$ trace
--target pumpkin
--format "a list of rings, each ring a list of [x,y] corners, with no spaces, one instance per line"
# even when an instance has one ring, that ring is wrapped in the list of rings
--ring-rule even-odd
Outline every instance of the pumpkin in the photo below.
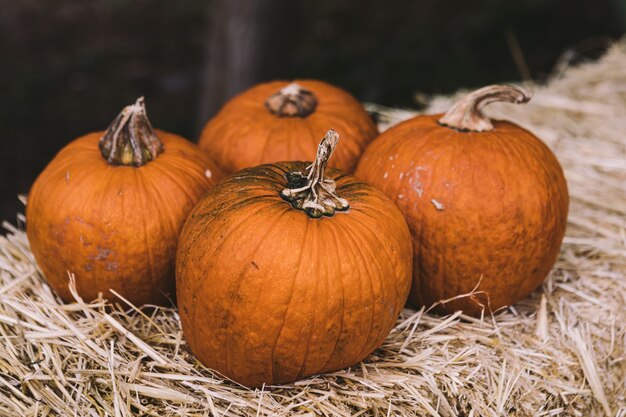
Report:
[[[530,132],[509,121],[492,121],[480,111],[488,103],[499,101],[525,104],[531,97],[523,89],[511,86],[490,86],[478,90],[461,99],[444,115],[428,115],[415,117],[391,128],[374,141],[364,154],[355,173],[358,177],[372,184],[393,199],[403,213],[412,233],[414,245],[414,276],[409,302],[417,306],[448,300],[437,307],[444,312],[459,310],[472,315],[489,313],[520,300],[543,282],[557,258],[565,230],[569,199],[567,187],[563,172],[556,158],[546,145]]]
[[[320,137],[326,132],[326,126],[335,126],[342,137],[342,147],[338,150],[330,165],[349,173],[354,171],[358,159],[367,145],[378,133],[377,128],[361,104],[346,91],[321,81],[299,80],[295,82],[275,81],[257,85],[230,100],[213,119],[208,122],[202,133],[199,143],[200,147],[217,162],[224,172],[230,174],[244,168],[272,162],[308,160],[314,154]]]
[[[174,267],[177,239],[187,215],[199,199],[222,175],[219,170],[197,146],[176,135],[153,129],[146,115],[144,101],[142,97],[133,105],[127,106],[104,132],[91,133],[77,139],[62,149],[39,176],[30,190],[26,211],[27,234],[34,257],[51,286],[63,300],[69,301],[73,298],[68,287],[68,272],[75,273],[77,294],[87,301],[96,299],[99,293],[108,294],[111,288],[136,305],[169,303],[175,288]]]
[[[314,163],[282,162],[245,169],[225,179],[199,202],[184,226],[177,254],[177,296],[183,331],[190,348],[205,365],[240,383],[250,387],[294,381],[306,376],[343,368],[361,361],[385,340],[406,301],[411,282],[412,254],[410,232],[400,212],[387,197],[372,187],[338,170],[326,166],[339,137],[335,131],[329,131],[321,143]]]

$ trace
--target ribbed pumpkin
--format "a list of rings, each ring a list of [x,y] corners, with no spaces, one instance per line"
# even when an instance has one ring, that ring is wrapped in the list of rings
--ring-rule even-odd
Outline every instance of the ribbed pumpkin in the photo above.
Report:
[[[195,208],[186,223],[181,236],[177,257],[177,297],[184,334],[191,349],[204,364],[247,386],[290,382],[306,376],[338,369],[355,364],[366,357],[385,339],[406,302],[411,280],[412,254],[410,232],[400,212],[387,197],[372,187],[338,170],[325,168],[338,139],[336,132],[330,131],[319,146],[315,163],[283,162],[245,169],[221,182]]]
[[[26,213],[28,237],[35,259],[52,288],[66,301],[73,299],[68,288],[68,272],[75,273],[77,293],[85,300],[96,299],[99,292],[110,298],[112,288],[137,305],[150,304],[169,304],[175,292],[174,263],[177,240],[186,217],[199,199],[221,175],[218,169],[201,150],[181,137],[153,129],[146,114],[142,97],[134,105],[126,106],[105,132],[91,133],[73,141],[58,153],[36,180],[29,194]]]
[[[335,126],[342,139],[342,145],[329,165],[350,173],[354,171],[358,159],[367,145],[378,133],[376,126],[358,101],[344,90],[321,81],[309,80],[298,80],[294,82],[277,81],[260,84],[242,93],[229,101],[213,119],[208,122],[198,143],[220,166],[224,172],[229,174],[244,168],[271,162],[308,160],[314,154],[320,137],[324,135],[328,126]]]
[[[363,155],[356,173],[357,177],[371,183],[393,199],[405,216],[413,235],[414,247],[414,277],[410,300],[415,305],[427,305],[475,291],[474,295],[451,300],[438,308],[444,311],[462,310],[468,314],[477,315],[484,311],[488,313],[517,302],[542,283],[556,260],[564,234],[569,202],[567,186],[560,164],[547,146],[527,130],[507,121],[490,121],[481,111],[482,106],[495,101],[526,103],[531,97],[521,88],[507,86],[490,86],[473,92],[458,102],[444,115],[419,116],[394,126],[376,139]]]

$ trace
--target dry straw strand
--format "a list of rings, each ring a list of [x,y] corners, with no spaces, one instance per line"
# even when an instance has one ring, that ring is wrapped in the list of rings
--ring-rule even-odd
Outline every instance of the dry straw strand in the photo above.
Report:
[[[566,238],[557,265],[543,287],[513,307],[498,312],[495,317],[471,318],[458,313],[442,318],[426,310],[405,310],[385,343],[364,362],[352,368],[282,386],[250,391],[201,366],[191,355],[183,339],[176,310],[156,308],[139,312],[126,304],[107,311],[103,300],[62,305],[39,275],[23,229],[4,222],[5,233],[0,242],[0,416],[221,416],[256,415],[341,416],[364,415],[499,416],[626,416],[626,130],[626,41],[614,45],[600,61],[570,68],[544,86],[535,86],[534,98],[526,107],[495,103],[486,110],[492,117],[506,117],[538,134],[555,151],[566,172],[572,200]],[[418,113],[369,105],[370,109],[380,113],[382,129]],[[439,112],[448,108],[455,97],[434,97],[427,112]]]

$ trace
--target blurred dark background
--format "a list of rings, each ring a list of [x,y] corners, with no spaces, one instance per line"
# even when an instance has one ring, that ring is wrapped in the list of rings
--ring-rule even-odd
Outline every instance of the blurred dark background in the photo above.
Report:
[[[595,58],[626,30],[626,0],[508,0],[396,0],[392,1],[352,0],[319,1],[305,0],[182,0],[0,0],[0,218],[12,220],[22,208],[15,195],[27,192],[39,172],[61,147],[76,137],[94,130],[103,130],[123,106],[144,94],[153,125],[196,141],[200,127],[231,96],[256,82],[279,78],[314,77],[342,86],[361,100],[393,106],[419,107],[423,94],[448,93],[460,88],[523,79],[545,82],[561,64]]]

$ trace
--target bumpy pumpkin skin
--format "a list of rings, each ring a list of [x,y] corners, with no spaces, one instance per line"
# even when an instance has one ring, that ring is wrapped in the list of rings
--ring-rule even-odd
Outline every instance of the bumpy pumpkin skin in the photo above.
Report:
[[[385,339],[404,305],[411,283],[412,254],[410,232],[400,212],[382,193],[346,174],[330,168],[328,175],[336,181],[338,194],[350,201],[350,210],[318,219],[309,218],[303,211],[294,209],[279,196],[287,171],[304,171],[306,164],[301,161],[268,165],[246,169],[224,180],[198,204],[186,222],[179,244],[177,259],[177,297],[184,334],[192,350],[204,364],[249,387],[290,382],[306,376],[347,367],[364,359]]]
[[[362,104],[344,90],[321,81],[309,80],[297,80],[296,83],[314,94],[318,102],[316,109],[310,114],[304,117],[280,117],[270,112],[264,103],[270,96],[289,84],[289,81],[276,81],[260,84],[231,99],[205,127],[200,139],[199,144],[227,175],[248,167],[281,161],[308,160],[315,154],[319,139],[331,125],[342,136],[342,145],[336,151],[329,165],[350,173],[355,169],[358,159],[366,147],[378,134],[377,127],[363,108]]]
[[[174,264],[177,239],[187,215],[203,194],[214,184],[221,174],[217,167],[194,145],[178,136],[157,130],[158,137],[163,142],[164,151],[153,160],[140,167],[109,165],[101,155],[98,144],[103,132],[89,134],[74,141],[61,150],[40,175],[29,193],[26,213],[28,238],[35,258],[50,285],[65,302],[73,300],[68,288],[68,271],[75,274],[77,293],[87,301],[97,298],[100,291],[107,299],[112,297],[109,289],[113,289],[138,306],[145,304],[171,305],[175,287]]]
[[[375,186],[393,199],[403,213],[413,235],[414,247],[414,275],[412,289],[409,299],[412,304],[429,306],[438,301],[469,293],[480,283],[474,296],[453,300],[439,307],[440,311],[450,312],[461,310],[468,314],[477,315],[510,305],[527,295],[542,283],[556,260],[565,231],[569,200],[567,187],[561,167],[553,154],[545,144],[523,128],[506,121],[494,121],[494,130],[482,132],[460,132],[438,124],[441,115],[416,117],[391,128],[374,141],[362,157],[355,175]]]

